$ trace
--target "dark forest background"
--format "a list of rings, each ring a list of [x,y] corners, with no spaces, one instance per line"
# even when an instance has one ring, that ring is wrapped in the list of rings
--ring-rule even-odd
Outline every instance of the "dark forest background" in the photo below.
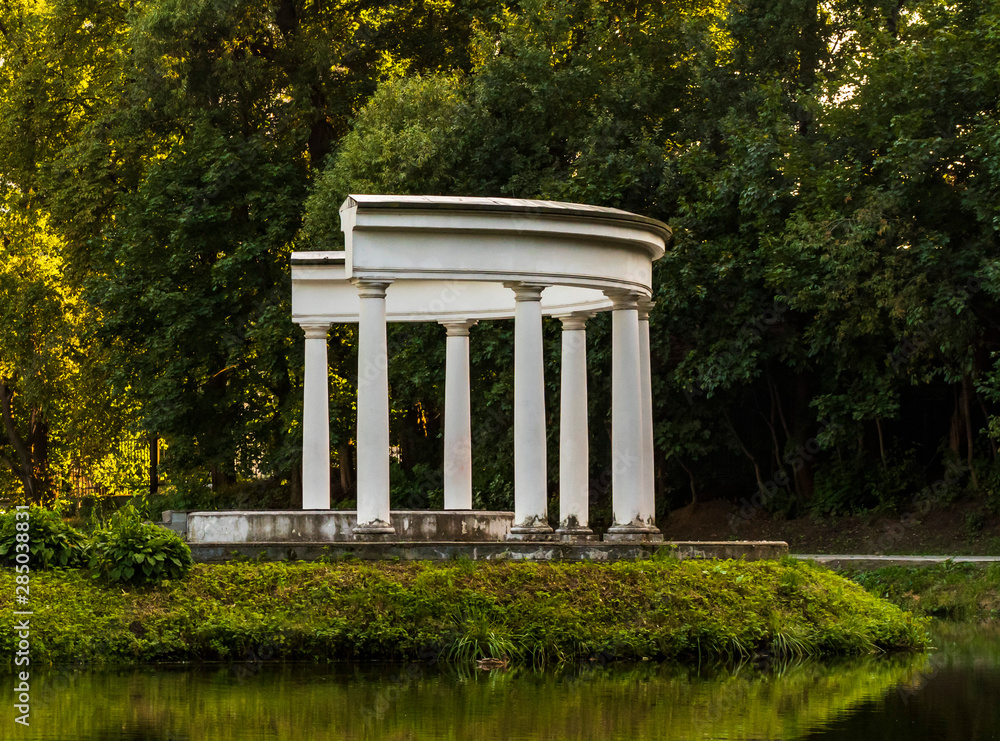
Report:
[[[115,453],[125,439],[160,440],[159,488],[179,505],[294,504],[299,490],[302,333],[290,322],[290,251],[338,247],[337,207],[349,192],[422,193],[555,199],[623,208],[667,221],[676,239],[655,270],[656,307],[651,317],[658,512],[711,498],[749,499],[762,490],[769,510],[789,515],[903,508],[923,486],[946,480],[948,492],[1000,509],[1000,366],[1000,249],[1000,3],[983,0],[840,0],[594,1],[399,0],[392,2],[297,0],[14,0],[0,6],[0,480],[4,495],[40,501],[67,494],[71,469],[83,467],[110,492],[124,475]],[[431,325],[390,331],[394,507],[439,506],[445,330]],[[476,506],[512,508],[512,325],[494,321],[471,330]],[[593,516],[598,524],[610,518],[610,327],[604,315],[589,323]],[[355,363],[351,326],[330,331],[333,479],[338,506],[352,505]],[[552,490],[558,467],[558,321],[546,322]]]

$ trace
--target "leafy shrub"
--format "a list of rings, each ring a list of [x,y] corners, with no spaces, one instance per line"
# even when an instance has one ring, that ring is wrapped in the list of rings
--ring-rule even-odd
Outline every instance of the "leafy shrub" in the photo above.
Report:
[[[59,566],[70,567],[83,565],[86,560],[87,547],[86,538],[78,531],[63,521],[58,513],[39,507],[31,507],[28,511],[27,530],[30,557],[29,564],[33,569]],[[15,565],[16,547],[18,533],[24,534],[24,519],[17,520],[17,510],[0,513],[0,564],[11,566]],[[18,523],[23,526],[19,530]]]
[[[390,470],[390,495],[393,509],[443,509],[443,476],[437,469],[422,463],[415,464],[409,474],[396,462],[392,460]]]
[[[895,515],[907,507],[915,496],[925,485],[923,470],[917,463],[911,450],[905,454],[889,460],[887,465],[879,465],[873,469],[866,467],[860,459],[845,462],[831,461],[820,467],[815,477],[815,488],[811,509],[817,516],[839,516],[871,511]]]
[[[857,461],[841,462],[834,459],[819,467],[815,479],[815,487],[811,509],[813,514],[821,517],[853,514],[866,508],[868,503],[864,496],[866,485],[864,471]]]
[[[869,481],[868,492],[874,508],[879,511],[898,515],[912,500],[915,494],[921,490],[926,484],[922,467],[916,462],[913,451],[908,451],[905,455],[889,462],[887,466],[879,467]]]
[[[190,549],[177,534],[152,523],[143,521],[137,510],[130,505],[116,512],[104,528],[96,531],[92,537],[90,552],[90,563],[96,577],[100,576],[112,583],[126,583],[137,585],[156,583],[166,579],[181,578],[188,572],[193,562]]]

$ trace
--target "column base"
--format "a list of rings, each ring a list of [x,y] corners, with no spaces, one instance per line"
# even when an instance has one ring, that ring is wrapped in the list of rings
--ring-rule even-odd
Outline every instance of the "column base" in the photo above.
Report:
[[[555,534],[558,540],[569,543],[578,542],[597,542],[601,538],[588,527],[561,527],[556,529]]]
[[[354,541],[373,542],[378,542],[395,540],[396,532],[393,526],[387,522],[378,520],[372,522],[356,526],[352,531],[352,537]]]
[[[520,542],[545,541],[551,542],[557,539],[551,527],[545,524],[526,526],[524,525],[512,527],[505,539],[508,541]]]
[[[630,524],[626,525],[615,525],[608,529],[603,538],[604,542],[622,542],[655,543],[664,542],[664,537],[660,531],[655,526],[649,525]]]

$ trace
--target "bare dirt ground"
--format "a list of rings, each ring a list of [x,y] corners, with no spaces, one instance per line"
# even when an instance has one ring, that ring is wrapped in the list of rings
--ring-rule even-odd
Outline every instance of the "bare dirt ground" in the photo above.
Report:
[[[764,512],[749,513],[749,518],[728,501],[713,500],[673,511],[660,525],[667,540],[782,540],[788,542],[791,553],[804,553],[950,555],[1000,555],[1000,517],[985,510],[980,503],[962,502],[933,509],[922,518],[909,514],[875,513],[824,519],[809,516],[792,519],[774,517]]]

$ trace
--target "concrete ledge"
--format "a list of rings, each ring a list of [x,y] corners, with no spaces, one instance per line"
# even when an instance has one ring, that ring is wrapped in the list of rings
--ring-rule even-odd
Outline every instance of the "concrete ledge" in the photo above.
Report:
[[[187,519],[188,511],[172,510],[166,510],[162,512],[162,526],[171,530],[183,538],[187,538]]]
[[[604,542],[613,543],[661,543],[665,542],[664,536],[658,531],[613,531],[609,530],[603,537]]]
[[[445,561],[466,558],[473,560],[563,561],[594,561],[605,562],[646,559],[656,556],[672,556],[682,559],[732,559],[757,560],[776,559],[788,555],[788,543],[778,541],[676,542],[658,544],[597,542],[577,544],[554,542],[506,542],[498,543],[438,542],[396,542],[379,543],[327,542],[262,543],[190,543],[194,560],[201,563],[218,563],[237,559],[292,560],[345,559],[378,560],[389,559]]]
[[[358,521],[354,510],[330,510],[232,511],[189,511],[186,519],[188,542],[193,546],[199,543],[224,544],[268,543],[279,547],[300,543],[353,543],[352,532]],[[507,536],[513,523],[513,513],[474,510],[414,511],[399,510],[391,512],[391,523],[396,532],[388,535],[390,542],[501,542]]]
[[[918,556],[906,555],[862,555],[818,554],[794,554],[795,559],[814,561],[831,569],[836,570],[848,569],[853,570],[870,570],[893,566],[914,567],[924,567],[942,564],[949,562],[960,563],[985,564],[1000,562],[1000,557],[994,556],[970,556],[922,555]]]

